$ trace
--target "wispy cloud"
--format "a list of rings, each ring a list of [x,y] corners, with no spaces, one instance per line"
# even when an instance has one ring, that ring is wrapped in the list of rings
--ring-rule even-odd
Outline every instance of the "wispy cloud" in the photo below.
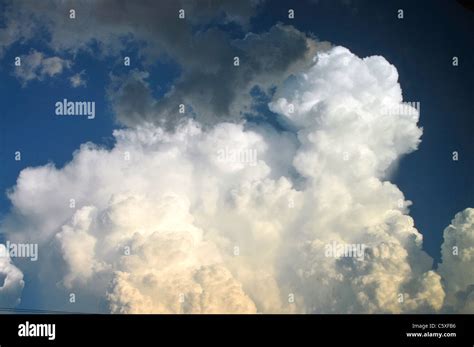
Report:
[[[31,81],[36,80],[42,81],[47,77],[53,77],[61,74],[66,69],[70,68],[71,64],[70,60],[63,59],[57,56],[49,57],[46,56],[41,52],[33,50],[27,55],[20,56],[20,66],[15,66],[14,74],[22,83],[24,85]]]

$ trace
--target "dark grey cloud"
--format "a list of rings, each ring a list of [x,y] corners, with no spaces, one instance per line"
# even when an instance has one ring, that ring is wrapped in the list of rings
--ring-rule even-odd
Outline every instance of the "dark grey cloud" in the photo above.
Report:
[[[10,2],[7,8],[7,16],[12,19],[4,29],[0,30],[0,43],[5,47],[14,42],[33,38],[33,33],[45,30],[48,34],[48,44],[53,51],[74,56],[79,50],[91,51],[91,43],[99,47],[99,58],[122,56],[127,53],[127,41],[139,42],[140,52],[145,68],[162,58],[170,59],[179,64],[182,72],[169,93],[156,101],[147,81],[148,73],[133,70],[126,76],[112,76],[108,93],[118,121],[129,127],[144,121],[164,123],[170,128],[179,120],[178,107],[182,103],[188,106],[186,116],[193,116],[205,124],[213,124],[217,121],[241,119],[245,113],[252,111],[252,98],[248,92],[257,84],[263,91],[309,64],[317,49],[323,49],[327,47],[293,27],[277,24],[267,32],[257,34],[249,33],[245,37],[236,39],[218,28],[208,28],[204,25],[210,21],[234,22],[245,28],[261,1],[189,1],[160,1],[144,0],[136,1],[112,0],[90,1],[21,1]],[[178,19],[178,10],[185,9],[186,20]],[[68,17],[70,9],[76,10],[76,18],[72,20]],[[240,57],[240,67],[233,66],[234,57]]]
[[[160,1],[148,0],[127,1],[123,0],[84,0],[80,1],[66,0],[37,1],[33,0],[17,0],[7,2],[4,17],[7,25],[0,30],[0,44],[3,48],[15,42],[32,38],[41,28],[46,30],[50,36],[48,43],[53,49],[74,52],[81,49],[86,49],[90,43],[95,42],[99,44],[104,54],[115,53],[119,50],[124,48],[122,38],[129,36],[147,43],[147,49],[156,53],[165,52],[182,56],[180,52],[192,40],[193,28],[200,23],[204,23],[218,15],[223,22],[234,21],[242,25],[246,23],[260,1],[240,1],[222,0],[216,1],[164,0]],[[186,10],[186,19],[181,21],[178,17],[178,12],[181,8]],[[72,9],[76,10],[76,18],[71,20],[68,13]]]
[[[141,120],[150,121],[171,127],[179,121],[180,117],[178,110],[180,104],[186,105],[186,116],[192,115],[205,125],[214,124],[219,121],[235,121],[243,118],[246,113],[252,113],[253,99],[249,91],[256,86],[265,92],[292,74],[298,72],[310,65],[317,50],[324,50],[329,47],[329,43],[319,42],[290,26],[277,24],[268,31],[260,34],[247,34],[244,38],[233,40],[220,31],[210,30],[193,36],[193,45],[202,48],[194,55],[191,47],[182,59],[190,62],[182,62],[183,72],[169,93],[159,100],[154,100],[145,74],[132,71],[129,75],[121,77],[123,86],[110,93],[118,120],[127,125],[134,125]],[[147,102],[147,107],[136,105],[137,95],[139,100]],[[234,57],[239,57],[240,65],[234,67]],[[120,77],[115,77],[115,82],[119,81]]]

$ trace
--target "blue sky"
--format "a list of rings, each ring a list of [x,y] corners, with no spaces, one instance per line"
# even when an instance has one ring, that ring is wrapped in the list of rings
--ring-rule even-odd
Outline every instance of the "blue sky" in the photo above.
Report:
[[[360,57],[381,55],[397,68],[405,101],[419,101],[421,105],[420,125],[423,129],[422,141],[418,150],[402,158],[392,180],[412,203],[409,214],[414,218],[416,227],[424,236],[423,247],[435,260],[439,260],[442,232],[456,213],[473,204],[474,187],[472,183],[474,139],[474,128],[472,98],[474,74],[472,40],[474,36],[473,13],[455,1],[396,1],[392,2],[366,1],[336,1],[290,2],[295,11],[296,20],[285,18],[289,2],[278,1],[264,3],[251,19],[246,30],[235,24],[210,23],[194,29],[219,28],[233,38],[243,38],[247,30],[257,33],[267,32],[277,22],[292,25],[302,32],[313,35],[321,40],[344,46]],[[134,68],[147,70],[150,74],[148,81],[155,98],[160,99],[181,75],[181,66],[171,58],[164,57],[148,65],[142,62],[131,44],[119,56],[101,57],[96,46],[89,52],[80,51],[75,55],[64,55],[73,61],[73,67],[60,75],[40,81],[31,81],[24,87],[13,73],[14,57],[27,54],[33,49],[51,56],[56,54],[47,43],[46,33],[8,46],[0,61],[0,123],[0,158],[3,165],[0,171],[0,216],[6,215],[11,206],[5,192],[14,185],[21,170],[27,167],[43,165],[50,162],[59,167],[70,161],[73,153],[83,143],[90,141],[109,148],[113,145],[112,130],[124,127],[117,122],[107,94],[111,74],[119,76],[127,72],[120,57],[126,54],[132,58]],[[93,120],[54,117],[54,103],[64,98],[74,100],[95,100],[97,117]],[[85,69],[86,87],[72,88],[67,78]],[[23,305],[31,304],[34,290],[27,285]],[[279,127],[277,116],[266,109],[269,124]],[[396,10],[403,7],[405,19],[401,20],[396,17]],[[14,162],[14,153],[21,150],[22,161]],[[459,56],[459,66],[452,66],[452,56]],[[459,151],[459,161],[452,161],[452,151]],[[259,106],[265,108],[267,100]],[[7,25],[0,21],[0,27]]]

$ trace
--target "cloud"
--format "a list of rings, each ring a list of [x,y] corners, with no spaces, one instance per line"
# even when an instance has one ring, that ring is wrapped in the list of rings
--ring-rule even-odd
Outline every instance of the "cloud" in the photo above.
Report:
[[[21,56],[21,66],[15,67],[14,74],[22,83],[24,85],[33,80],[37,80],[41,81],[48,77],[53,77],[62,73],[66,69],[70,68],[71,62],[56,56],[52,57],[46,57],[43,53],[33,50],[27,55]]]
[[[41,273],[42,286],[61,283],[64,290],[90,295],[108,296],[113,312],[141,312],[140,297],[152,304],[148,309],[161,309],[165,312],[214,312],[219,309],[231,312],[255,312],[255,306],[242,290],[240,284],[222,264],[221,255],[214,242],[205,238],[201,229],[195,225],[189,199],[199,199],[207,209],[216,209],[212,184],[204,184],[201,188],[194,186],[192,170],[197,170],[195,179],[204,181],[213,170],[229,177],[229,184],[240,177],[239,172],[246,171],[247,175],[259,177],[269,170],[262,162],[254,166],[243,167],[239,164],[230,167],[218,159],[214,150],[220,146],[236,144],[265,151],[259,134],[243,132],[243,126],[230,124],[220,126],[205,136],[195,122],[183,125],[175,134],[164,133],[161,129],[141,128],[134,132],[126,130],[116,132],[117,144],[112,153],[90,145],[84,145],[68,168],[58,170],[51,166],[23,171],[19,179],[19,184],[11,196],[12,202],[29,215],[26,219],[35,224],[36,233],[26,229],[11,234],[18,240],[37,240],[42,250],[41,264],[45,265],[62,258],[63,264],[54,266],[58,271]],[[36,185],[43,174],[53,181],[64,183],[64,189],[39,211],[34,203],[29,213],[24,193],[40,196],[48,189],[45,185],[40,190],[25,188],[31,184]],[[192,166],[194,154],[206,161],[201,168]],[[93,184],[95,193],[78,183],[76,179]],[[118,293],[130,294],[131,286],[136,294],[125,298],[117,297]],[[77,170],[84,172],[88,171],[96,177],[72,174]],[[77,210],[68,208],[71,197],[77,202]],[[186,299],[182,309],[179,301],[181,292]],[[124,255],[124,247],[131,247],[131,256]],[[165,173],[172,165],[179,171]],[[164,297],[154,297],[152,293],[161,293]],[[90,164],[99,170],[89,171]],[[126,153],[130,153],[130,161],[125,160]],[[192,154],[191,148],[202,148]],[[147,167],[135,166],[147,162]],[[134,297],[139,302],[129,302]],[[117,190],[117,184],[125,188]],[[57,211],[54,215],[46,211]]]
[[[422,135],[416,110],[405,112],[397,70],[380,55],[361,59],[344,47],[334,47],[290,26],[277,24],[267,31],[237,37],[217,28],[208,28],[209,23],[234,24],[245,30],[261,1],[219,1],[203,6],[191,1],[150,1],[119,2],[104,0],[92,2],[55,1],[48,2],[14,1],[6,5],[6,26],[0,29],[0,55],[14,42],[26,43],[39,33],[48,32],[47,46],[59,56],[47,57],[33,49],[14,73],[24,84],[61,74],[72,62],[59,57],[84,52],[103,58],[123,58],[130,42],[135,42],[141,64],[120,75],[111,74],[107,93],[118,122],[131,128],[114,131],[115,146],[109,150],[86,142],[74,154],[73,160],[60,169],[51,164],[23,170],[9,196],[14,209],[1,224],[8,238],[17,242],[37,242],[40,246],[39,263],[20,265],[48,308],[75,311],[105,310],[117,313],[252,313],[256,312],[339,313],[473,312],[469,237],[472,227],[471,208],[457,215],[445,232],[442,263],[436,272],[432,267],[432,260],[422,249],[422,238],[407,210],[411,203],[389,179],[390,170],[401,157],[417,149]],[[181,73],[165,96],[156,99],[152,76],[146,71],[156,61],[177,63]],[[263,123],[251,124],[244,121],[247,116],[261,117],[251,92],[256,88],[272,101],[267,105],[291,130],[280,132]],[[8,260],[2,261],[0,270],[8,279],[0,289],[0,301],[16,304],[23,285],[23,274]],[[364,258],[327,256],[327,245],[356,245],[365,247]],[[68,79],[74,88],[85,84],[81,72]],[[77,308],[65,303],[71,293],[78,295]],[[180,8],[186,10],[186,20],[177,19]],[[178,113],[179,103],[187,105],[185,114]],[[458,256],[452,253],[453,245],[461,245]],[[76,12],[75,20],[67,15],[72,7]]]
[[[256,113],[253,107],[254,101],[249,92],[256,86],[267,92],[292,73],[296,73],[309,66],[316,51],[328,49],[329,45],[303,33],[290,26],[279,24],[272,27],[268,32],[250,33],[241,38],[232,36],[223,30],[214,27],[208,28],[209,23],[232,23],[243,29],[258,9],[260,1],[213,1],[206,5],[198,5],[192,1],[154,1],[144,0],[117,4],[116,0],[102,0],[91,2],[57,1],[47,2],[20,1],[11,3],[6,13],[18,21],[29,23],[25,30],[15,30],[15,22],[1,31],[7,36],[7,31],[15,32],[4,47],[15,41],[30,40],[34,32],[47,32],[50,37],[46,42],[54,52],[75,56],[79,52],[93,53],[98,58],[121,58],[128,54],[127,46],[131,41],[136,44],[139,58],[144,66],[142,73],[136,71],[137,66],[133,65],[129,74],[124,76],[113,76],[109,90],[112,105],[119,104],[115,111],[118,121],[127,126],[134,126],[141,122],[149,122],[170,128],[177,125],[176,121],[181,115],[177,111],[180,104],[187,105],[186,117],[193,116],[205,125],[211,125],[218,121],[235,121],[243,118],[248,113]],[[147,82],[146,69],[158,60],[165,63],[172,61],[180,67],[180,75],[174,83],[173,88],[162,98],[155,100],[153,87]],[[121,80],[122,85],[128,84],[127,91],[134,95],[141,92],[148,96],[140,110],[129,113],[124,111],[135,107],[137,103],[128,93],[115,93],[117,80]],[[186,11],[186,19],[178,20],[178,12],[181,8]],[[76,10],[76,19],[69,19],[69,9]],[[240,57],[240,66],[234,66],[234,57]],[[97,52],[91,49],[98,46]]]
[[[182,52],[183,56],[178,56],[178,60],[181,64],[183,71],[171,90],[161,99],[154,99],[152,88],[148,82],[149,73],[133,69],[128,75],[112,76],[112,83],[109,89],[110,102],[114,107],[117,119],[124,125],[133,126],[142,122],[150,122],[170,128],[175,127],[180,118],[194,116],[203,126],[225,121],[237,121],[244,118],[247,114],[255,114],[253,98],[250,91],[257,86],[269,95],[271,89],[283,81],[287,76],[300,71],[311,64],[311,59],[317,50],[325,50],[329,47],[328,43],[316,41],[292,27],[277,24],[267,32],[259,34],[248,33],[243,39],[232,40],[225,34],[217,30],[211,30],[195,35],[189,47],[200,47],[199,51]],[[178,112],[179,104],[184,104],[188,109],[183,115]],[[239,66],[234,66],[234,57],[239,57]],[[187,59],[192,56],[192,61]]]
[[[165,0],[158,2],[151,0],[141,0],[119,3],[115,0],[83,1],[79,2],[72,0],[55,0],[47,2],[25,0],[7,2],[5,9],[6,26],[0,30],[0,42],[4,49],[14,42],[28,40],[38,34],[38,29],[46,30],[51,36],[48,42],[51,48],[57,51],[69,51],[74,53],[83,50],[89,50],[92,41],[99,43],[99,48],[103,54],[117,53],[125,47],[124,38],[132,35],[138,40],[147,42],[149,53],[175,52],[189,49],[184,45],[180,44],[179,39],[187,43],[196,28],[213,20],[219,23],[235,23],[244,27],[263,1],[256,0],[235,2],[231,0],[211,1],[205,4],[199,4],[191,0]],[[184,9],[186,13],[186,20],[178,20],[179,9]],[[75,10],[75,19],[70,18],[70,9]]]
[[[86,86],[87,83],[83,77],[84,73],[85,75],[85,70],[82,71],[71,76],[69,80],[73,88],[77,88],[82,86]]]
[[[417,126],[419,114],[414,108],[409,113],[400,107],[402,100],[401,89],[398,83],[398,74],[396,68],[380,56],[373,56],[361,59],[352,54],[347,48],[337,47],[327,53],[323,52],[317,55],[315,65],[308,71],[294,78],[290,78],[283,86],[278,88],[273,100],[269,105],[270,109],[287,117],[297,129],[301,129],[297,134],[303,146],[294,161],[295,166],[305,176],[314,177],[319,175],[320,171],[330,167],[334,170],[344,167],[352,178],[360,178],[372,176],[381,177],[396,158],[417,148],[422,132]],[[387,115],[386,109],[394,110],[391,115]]]
[[[373,313],[438,312],[444,310],[444,299],[451,303],[453,293],[467,293],[471,280],[463,274],[470,261],[466,252],[460,267],[443,252],[443,264],[438,272],[432,269],[432,260],[422,249],[422,237],[408,213],[409,203],[398,188],[386,179],[390,165],[401,156],[417,149],[421,135],[417,111],[384,113],[385,108],[405,110],[396,68],[379,55],[360,59],[343,46],[317,52],[310,66],[279,84],[269,107],[286,120],[295,133],[271,130],[267,125],[252,125],[244,121],[224,122],[217,117],[209,124],[189,119],[178,119],[173,127],[140,121],[135,127],[114,131],[115,145],[110,150],[86,142],[75,152],[72,161],[60,169],[51,164],[23,170],[9,196],[14,209],[1,226],[13,241],[29,240],[40,244],[40,259],[36,282],[48,307],[73,311],[97,311],[97,300],[103,301],[108,311],[123,313],[163,312],[208,313],[222,312]],[[115,92],[126,94],[134,90],[144,106],[152,102],[146,91],[146,74],[135,69],[132,79],[117,83]],[[363,258],[327,256],[326,248],[329,244],[362,245],[367,249]],[[469,215],[456,218],[455,229],[468,238]],[[116,106],[122,113],[144,112],[150,111],[118,102]],[[71,291],[79,296],[79,309],[63,303]],[[451,232],[446,234],[446,246],[453,242]]]
[[[0,307],[13,307],[20,303],[21,293],[23,289],[24,285],[23,276],[22,272],[12,263],[7,249],[4,244],[0,244]]]
[[[468,208],[463,211],[456,214],[450,225],[444,231],[444,242],[441,249],[442,257],[442,261],[439,265],[438,271],[443,278],[443,282],[446,292],[446,308],[449,312],[474,313],[474,208]]]
[[[202,57],[197,57],[193,64],[184,63],[184,73],[164,99],[158,104],[157,113],[166,115],[169,120],[176,112],[177,106],[181,103],[191,106],[195,117],[203,124],[213,124],[220,121],[233,121],[244,118],[246,114],[256,113],[252,110],[253,102],[250,92],[255,86],[268,93],[269,89],[279,84],[289,75],[299,72],[311,63],[311,59],[317,50],[326,50],[330,44],[318,42],[302,33],[291,26],[277,24],[268,31],[260,34],[249,33],[242,39],[230,40],[219,33],[209,31],[195,38],[195,44],[203,48]],[[239,66],[234,66],[234,57],[239,58]],[[202,62],[198,66],[195,62]]]

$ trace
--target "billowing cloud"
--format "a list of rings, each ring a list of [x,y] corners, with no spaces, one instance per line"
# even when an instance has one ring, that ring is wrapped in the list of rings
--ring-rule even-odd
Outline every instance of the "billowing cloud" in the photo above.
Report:
[[[12,307],[20,303],[21,294],[24,286],[23,275],[22,271],[17,268],[12,262],[10,257],[9,252],[5,245],[1,244],[0,245],[0,307]]]
[[[470,313],[474,312],[474,208],[468,208],[463,211],[456,214],[450,225],[444,231],[444,242],[442,246],[442,261],[439,267],[438,271],[442,277],[446,292],[446,309],[450,312],[455,312]]]
[[[456,308],[455,293],[466,293],[473,280],[462,273],[469,265],[469,244],[465,242],[461,266],[443,250],[443,263],[438,272],[432,270],[432,260],[422,249],[422,237],[408,213],[409,203],[398,188],[387,180],[390,167],[398,158],[417,149],[422,132],[418,125],[418,112],[404,107],[396,68],[379,55],[362,59],[341,46],[317,53],[304,72],[293,74],[278,86],[269,108],[284,118],[294,132],[275,131],[264,125],[249,124],[244,121],[222,122],[216,117],[208,124],[186,118],[178,119],[173,128],[142,121],[133,128],[116,130],[114,148],[106,149],[87,142],[77,150],[71,162],[60,169],[51,164],[23,170],[9,196],[14,208],[2,226],[13,241],[37,242],[40,246],[38,282],[43,300],[51,307],[79,311],[65,303],[70,292],[77,295],[81,310],[97,310],[97,301],[104,301],[108,311],[121,313],[164,312],[208,313],[225,312],[251,313],[256,312],[340,313],[373,312],[437,312],[444,309],[445,298]],[[446,233],[445,248],[458,239],[468,240],[472,222],[469,210],[453,222],[455,232]],[[356,256],[338,255],[338,247],[349,245],[365,249]],[[130,82],[146,83],[146,74],[136,70]],[[140,112],[138,108],[118,104],[123,113]],[[118,93],[129,87],[117,83]],[[151,95],[137,93],[146,100]]]

